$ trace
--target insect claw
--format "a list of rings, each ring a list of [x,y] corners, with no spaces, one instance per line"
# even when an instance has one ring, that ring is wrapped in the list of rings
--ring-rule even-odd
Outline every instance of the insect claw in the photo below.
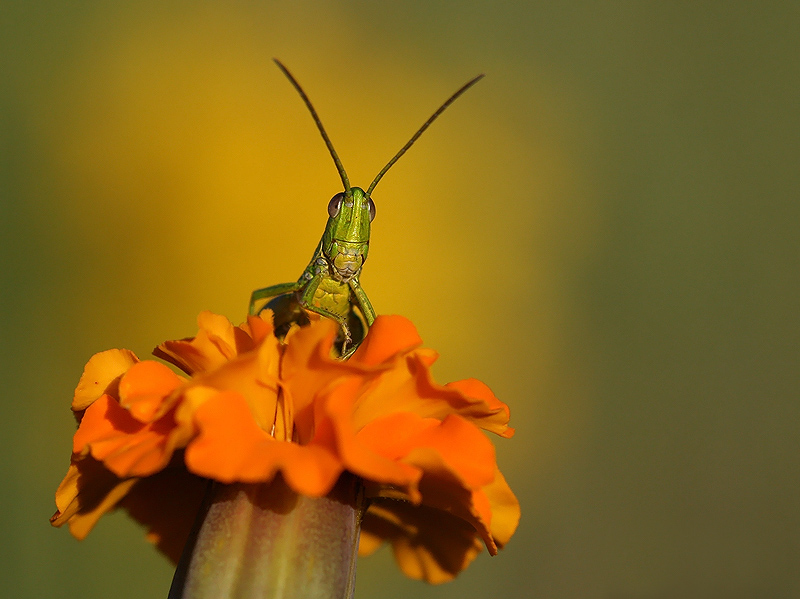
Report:
[[[350,333],[349,328],[346,324],[340,323],[342,331],[344,338],[341,350],[340,359],[343,359],[349,356],[352,352],[354,348],[353,348],[348,351],[348,346],[352,344],[352,337]]]

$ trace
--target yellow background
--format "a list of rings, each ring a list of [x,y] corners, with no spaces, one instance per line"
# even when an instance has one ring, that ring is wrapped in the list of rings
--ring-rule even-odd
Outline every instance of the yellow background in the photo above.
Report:
[[[160,341],[194,334],[196,313],[208,308],[241,322],[251,289],[297,278],[323,230],[327,200],[340,189],[339,178],[304,106],[270,59],[279,56],[296,75],[315,103],[354,184],[364,186],[442,100],[479,71],[488,76],[450,109],[385,177],[374,194],[378,212],[362,282],[378,312],[406,314],[442,357],[436,371],[439,381],[478,376],[511,406],[517,437],[497,443],[499,461],[523,506],[519,533],[498,558],[481,557],[457,581],[436,589],[402,578],[387,552],[360,562],[357,597],[683,598],[800,597],[800,375],[798,223],[800,219],[800,16],[795,3],[689,2],[435,2],[347,2],[5,2],[1,14],[0,240],[2,388],[0,589],[4,598],[164,598],[173,572],[121,513],[105,518],[82,544],[48,525],[55,488],[66,470],[74,425],[67,406],[85,361],[97,350],[127,346],[143,358]]]

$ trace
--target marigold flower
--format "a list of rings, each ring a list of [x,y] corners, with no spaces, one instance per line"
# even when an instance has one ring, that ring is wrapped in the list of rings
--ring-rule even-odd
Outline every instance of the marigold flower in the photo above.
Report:
[[[481,382],[471,379],[439,386],[429,372],[438,354],[423,347],[414,325],[400,316],[379,316],[355,353],[346,362],[331,357],[337,324],[321,318],[304,327],[293,327],[282,341],[275,336],[269,311],[237,327],[221,316],[206,311],[198,316],[199,332],[194,338],[162,343],[153,353],[181,369],[187,376],[178,375],[160,361],[140,360],[129,350],[108,350],[89,359],[71,405],[80,425],[74,437],[71,465],[56,493],[57,511],[51,521],[56,527],[66,523],[75,537],[83,539],[104,513],[120,505],[148,529],[148,536],[172,560],[177,561],[203,496],[206,478],[225,483],[269,482],[279,474],[291,490],[308,497],[322,497],[329,493],[346,471],[362,479],[369,503],[362,523],[360,553],[371,554],[385,541],[391,543],[399,566],[408,576],[434,583],[448,581],[472,561],[484,544],[492,555],[511,538],[519,518],[519,504],[497,468],[493,446],[480,429],[511,438],[508,408]]]

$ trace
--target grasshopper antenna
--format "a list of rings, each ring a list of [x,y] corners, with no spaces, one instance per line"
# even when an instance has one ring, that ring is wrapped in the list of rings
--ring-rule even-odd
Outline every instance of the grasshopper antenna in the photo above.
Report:
[[[386,165],[377,175],[368,188],[365,194],[368,199],[371,193],[385,174],[414,143],[422,134],[444,111],[449,106],[459,97],[481,79],[486,75],[479,74],[464,85],[445,101],[428,119],[416,132],[411,138]]]
[[[272,58],[281,71],[290,81],[301,97],[309,111],[332,157],[345,189],[345,193],[349,196],[351,193],[351,189],[348,177],[342,163],[337,154],[330,139],[327,134],[319,117],[310,100],[300,85],[294,77],[289,71],[277,58]],[[423,129],[430,123],[426,123]],[[448,101],[452,101],[455,97]]]

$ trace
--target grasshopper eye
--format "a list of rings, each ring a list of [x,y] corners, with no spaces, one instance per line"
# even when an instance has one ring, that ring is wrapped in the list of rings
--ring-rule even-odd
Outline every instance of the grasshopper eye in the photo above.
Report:
[[[376,209],[372,199],[368,199],[368,204],[369,216],[370,222],[373,221],[376,215]]]
[[[328,212],[330,217],[333,218],[339,214],[341,207],[345,194],[341,192],[333,197],[330,201],[328,205]]]

